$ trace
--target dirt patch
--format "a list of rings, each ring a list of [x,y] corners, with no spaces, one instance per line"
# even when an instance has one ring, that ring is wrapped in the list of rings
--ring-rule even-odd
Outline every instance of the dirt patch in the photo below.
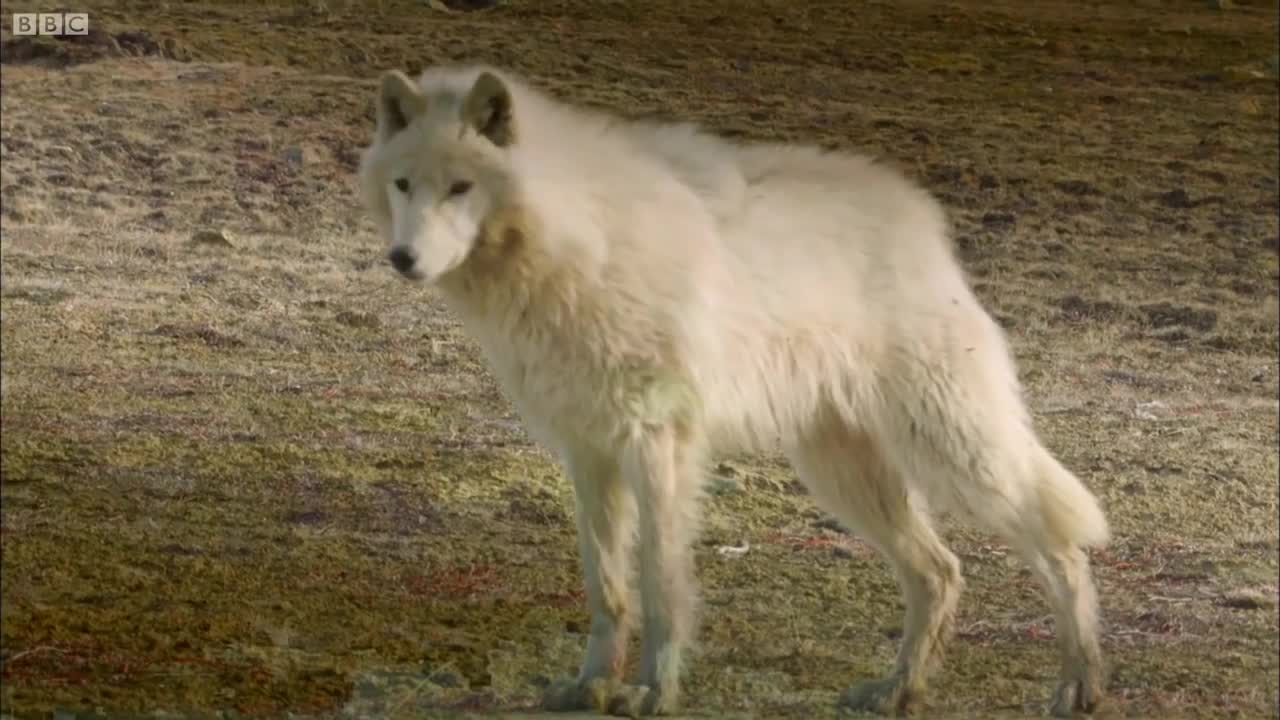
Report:
[[[1166,328],[1174,326],[1180,326],[1203,332],[1211,331],[1216,327],[1218,320],[1217,312],[1209,308],[1197,308],[1176,305],[1166,302],[1143,305],[1138,308],[1150,325],[1156,328]]]
[[[127,31],[111,33],[93,27],[84,35],[36,36],[8,36],[0,39],[0,64],[29,64],[53,68],[60,68],[112,58],[129,57],[155,57],[184,62],[191,59],[191,53],[182,47],[173,38],[157,38],[144,31]]]
[[[381,322],[376,315],[366,312],[355,312],[347,310],[341,310],[336,313],[334,317],[335,321],[343,325],[354,328],[371,329],[377,329],[381,327]]]
[[[212,348],[234,348],[243,346],[244,342],[237,338],[225,334],[205,325],[185,325],[163,324],[150,331],[152,335],[183,340],[197,340]]]
[[[1087,299],[1078,295],[1072,294],[1058,299],[1056,304],[1061,313],[1061,317],[1070,322],[1084,323],[1115,322],[1123,320],[1131,316],[1131,310],[1123,305],[1115,302]]]

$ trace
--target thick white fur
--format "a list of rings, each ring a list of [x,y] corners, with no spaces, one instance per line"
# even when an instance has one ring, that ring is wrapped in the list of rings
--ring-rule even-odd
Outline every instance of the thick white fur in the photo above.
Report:
[[[682,653],[694,635],[695,589],[690,544],[696,532],[699,488],[709,453],[782,447],[819,503],[881,549],[899,577],[908,607],[901,653],[887,678],[856,684],[842,699],[851,707],[896,713],[920,697],[949,628],[962,583],[959,562],[933,532],[926,506],[950,509],[999,534],[1028,559],[1055,610],[1064,660],[1053,711],[1091,710],[1103,690],[1094,591],[1083,548],[1107,541],[1108,525],[1093,495],[1041,445],[1031,425],[1002,332],[981,307],[952,254],[944,212],[930,195],[894,171],[858,156],[784,144],[733,144],[686,125],[632,122],[560,103],[509,73],[475,65],[429,68],[418,81],[407,128],[375,137],[359,170],[363,198],[390,243],[424,259],[411,275],[438,284],[481,345],[492,369],[536,438],[560,455],[575,489],[592,627],[581,674],[549,692],[548,707],[564,709],[596,705],[631,714],[669,713],[677,704]],[[510,94],[510,143],[496,146],[463,116],[465,100],[484,71],[498,78]],[[638,532],[643,629],[640,677],[635,685],[619,684],[631,614],[627,585],[633,534]],[[392,182],[403,175],[428,188],[426,199],[396,199]],[[462,177],[476,188],[460,199],[441,199],[441,188]]]

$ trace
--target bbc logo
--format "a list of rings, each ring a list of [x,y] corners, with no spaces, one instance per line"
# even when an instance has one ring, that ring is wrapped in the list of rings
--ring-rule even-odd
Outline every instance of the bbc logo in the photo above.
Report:
[[[87,13],[13,13],[12,18],[12,35],[17,36],[30,36],[34,35],[53,36],[82,36],[88,34],[89,19]]]

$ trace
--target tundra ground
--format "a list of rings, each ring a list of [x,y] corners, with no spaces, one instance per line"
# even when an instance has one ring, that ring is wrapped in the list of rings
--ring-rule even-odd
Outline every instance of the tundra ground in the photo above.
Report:
[[[740,137],[805,139],[889,158],[940,195],[951,211],[961,255],[982,298],[1008,329],[1038,427],[1049,447],[1101,497],[1117,539],[1095,557],[1112,678],[1102,717],[1274,717],[1277,712],[1277,412],[1278,295],[1276,6],[1259,1],[1218,9],[1198,0],[806,3],[667,0],[643,4],[518,0],[473,13],[408,0],[250,3],[78,0],[98,32],[81,42],[5,37],[0,151],[2,403],[0,707],[15,717],[47,717],[51,709],[135,713],[404,717],[531,708],[542,682],[572,669],[587,627],[567,485],[547,454],[531,445],[464,334],[433,293],[396,279],[353,194],[352,170],[371,129],[374,80],[383,69],[470,57],[514,67],[569,97],[627,112],[693,118]],[[690,716],[834,717],[837,691],[888,666],[901,630],[899,590],[872,550],[820,516],[779,457],[740,457],[718,466],[698,561],[707,610],[687,689]],[[1028,572],[989,536],[945,524],[968,577],[955,639],[931,691],[932,717],[1018,717],[1039,713],[1058,669],[1052,622]],[[2,14],[43,9],[30,2],[5,2]]]

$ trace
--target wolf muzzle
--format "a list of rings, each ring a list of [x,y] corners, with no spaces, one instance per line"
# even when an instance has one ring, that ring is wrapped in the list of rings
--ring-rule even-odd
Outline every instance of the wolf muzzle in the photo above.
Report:
[[[411,251],[403,248],[395,248],[389,254],[388,259],[391,265],[400,273],[406,275],[411,275],[417,258]]]

